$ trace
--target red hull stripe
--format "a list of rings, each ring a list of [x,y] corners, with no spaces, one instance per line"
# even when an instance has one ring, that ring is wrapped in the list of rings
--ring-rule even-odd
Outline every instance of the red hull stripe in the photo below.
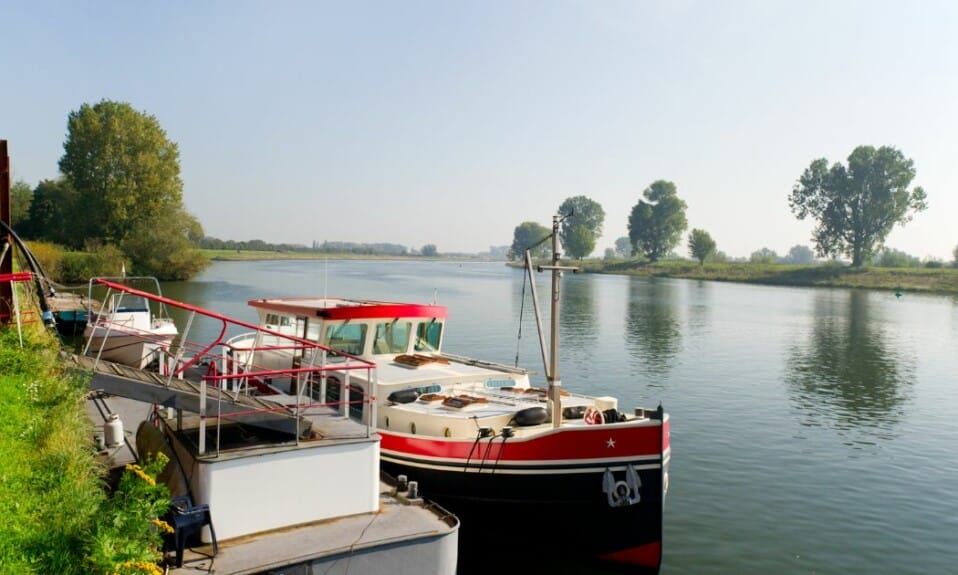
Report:
[[[416,456],[449,459],[474,459],[478,457],[488,460],[497,460],[504,463],[524,461],[533,462],[645,457],[661,455],[660,426],[613,426],[609,425],[566,429],[549,432],[530,438],[512,438],[505,441],[501,438],[474,440],[450,440],[396,433],[381,429],[381,450]]]
[[[659,569],[661,562],[661,542],[654,542],[602,555],[601,554],[600,559],[617,563],[647,567],[654,569]]]

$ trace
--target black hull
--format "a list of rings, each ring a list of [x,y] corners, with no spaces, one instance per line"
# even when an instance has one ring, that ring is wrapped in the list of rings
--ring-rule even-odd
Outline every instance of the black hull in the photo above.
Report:
[[[556,566],[576,570],[596,566],[604,572],[657,573],[661,559],[663,496],[663,472],[661,468],[639,470],[641,500],[633,505],[611,506],[602,488],[604,471],[576,473],[514,475],[485,471],[481,474],[430,469],[390,460],[384,454],[382,468],[391,475],[406,475],[410,481],[418,481],[421,496],[438,503],[458,516],[461,522],[459,563],[460,573],[485,572],[487,568],[502,567],[503,557],[528,558],[531,566],[545,567],[541,562],[548,559],[549,551],[555,551],[561,560]],[[615,480],[625,480],[625,471],[615,471]]]

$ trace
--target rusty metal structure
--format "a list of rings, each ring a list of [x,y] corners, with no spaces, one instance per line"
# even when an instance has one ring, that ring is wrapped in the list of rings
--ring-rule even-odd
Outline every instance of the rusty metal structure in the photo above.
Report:
[[[10,169],[7,140],[0,140],[0,220],[10,226],[11,222],[11,209],[10,190],[11,186]],[[0,281],[0,324],[9,323],[14,314],[13,303],[13,287],[11,281]],[[13,246],[12,237],[8,234],[3,234],[0,244],[0,278],[12,276],[13,270]]]

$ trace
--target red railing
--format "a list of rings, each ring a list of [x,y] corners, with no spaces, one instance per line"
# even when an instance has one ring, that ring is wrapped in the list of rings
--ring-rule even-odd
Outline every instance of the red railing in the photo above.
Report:
[[[375,426],[375,364],[361,358],[332,349],[317,342],[266,328],[106,279],[94,279],[95,283],[107,289],[107,302],[114,291],[142,297],[157,304],[186,311],[189,315],[184,328],[171,345],[156,347],[158,372],[170,382],[173,378],[195,380],[200,383],[201,411],[206,404],[207,385],[233,395],[234,399],[240,394],[249,394],[253,388],[260,393],[284,394],[295,399],[272,407],[230,412],[229,417],[284,411],[299,416],[324,408],[336,408],[342,416],[348,416],[350,405],[362,405],[368,435]],[[208,341],[193,341],[189,337],[196,315],[220,322],[217,335]],[[325,399],[331,371],[339,379],[340,401],[326,402],[316,398]],[[367,391],[349,384],[350,373],[356,370],[366,370]],[[201,413],[200,453],[205,451],[203,427],[206,419],[216,419],[218,428],[221,417],[217,408],[217,413]],[[271,357],[289,359],[289,367],[266,366],[253,360]],[[232,326],[251,330],[240,346],[236,335],[227,341],[226,335]],[[142,338],[155,344],[158,340],[145,333]],[[349,400],[357,391],[364,395],[360,400]],[[109,313],[97,317],[109,321]],[[331,358],[338,358],[335,364],[330,363]]]

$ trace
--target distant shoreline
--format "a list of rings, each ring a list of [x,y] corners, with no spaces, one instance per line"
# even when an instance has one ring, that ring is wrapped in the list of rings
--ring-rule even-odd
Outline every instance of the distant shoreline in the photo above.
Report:
[[[716,281],[765,285],[801,287],[832,287],[940,294],[958,294],[958,268],[951,267],[933,268],[894,268],[870,267],[852,268],[846,265],[828,263],[801,265],[747,263],[743,262],[699,264],[691,261],[666,261],[652,264],[630,260],[589,259],[580,261],[566,261],[567,264],[578,265],[584,273],[592,273]],[[312,252],[239,251],[229,250],[202,250],[205,255],[214,261],[317,260],[451,261],[468,262],[490,262],[501,261],[505,266],[522,267],[521,262],[509,262],[491,258],[441,255],[433,257],[413,255],[408,256],[381,254],[328,254]]]

